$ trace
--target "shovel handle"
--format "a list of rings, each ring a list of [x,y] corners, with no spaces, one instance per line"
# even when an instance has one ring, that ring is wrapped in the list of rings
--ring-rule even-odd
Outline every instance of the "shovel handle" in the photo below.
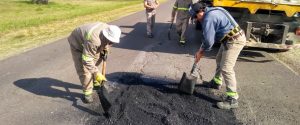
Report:
[[[106,61],[103,61],[102,66],[102,74],[105,78],[106,70]]]
[[[172,29],[173,23],[172,21],[171,24],[169,28],[169,30]]]
[[[192,75],[194,71],[197,66],[197,63],[194,63],[192,69],[191,68],[191,73]]]

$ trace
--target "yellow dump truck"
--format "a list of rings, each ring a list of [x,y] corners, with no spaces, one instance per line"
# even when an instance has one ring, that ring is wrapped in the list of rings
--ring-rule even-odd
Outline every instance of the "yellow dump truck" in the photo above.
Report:
[[[283,49],[295,48],[299,47],[300,41],[300,0],[211,0],[211,5],[217,7],[222,7],[228,10],[239,23],[244,30],[248,41],[246,46],[266,48]]]

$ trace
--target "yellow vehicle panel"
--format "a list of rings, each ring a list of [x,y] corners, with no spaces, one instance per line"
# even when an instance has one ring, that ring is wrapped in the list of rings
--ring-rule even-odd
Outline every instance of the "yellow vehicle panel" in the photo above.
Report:
[[[283,0],[244,0],[213,0],[213,6],[227,7],[242,8],[248,8],[251,14],[255,14],[257,10],[261,9],[268,10],[273,10],[284,11],[288,17],[290,17],[294,15],[298,12],[300,12],[300,0],[296,0],[296,2],[286,2]]]

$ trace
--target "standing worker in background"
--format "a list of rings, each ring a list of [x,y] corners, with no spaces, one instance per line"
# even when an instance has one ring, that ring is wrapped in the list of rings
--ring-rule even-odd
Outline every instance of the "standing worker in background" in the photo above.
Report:
[[[185,45],[186,43],[186,31],[188,27],[189,21],[190,19],[189,8],[192,3],[192,0],[176,0],[176,2],[174,4],[171,17],[171,21],[173,22],[176,14],[176,30],[180,38],[179,42],[181,45]]]
[[[147,25],[147,34],[148,38],[152,38],[154,37],[153,34],[153,30],[155,22],[156,9],[159,5],[159,4],[158,0],[144,0],[144,6],[146,9]]]
[[[218,7],[206,7],[204,3],[197,3],[192,6],[190,12],[196,19],[202,23],[203,39],[201,47],[195,55],[195,62],[199,62],[201,58],[205,51],[210,51],[215,41],[221,42],[221,46],[216,57],[216,61],[217,65],[216,72],[214,78],[207,85],[207,87],[216,89],[220,89],[224,79],[226,86],[226,93],[227,97],[226,100],[217,103],[217,107],[221,109],[229,109],[238,107],[238,102],[237,83],[235,75],[234,68],[238,56],[246,43],[246,39],[245,35],[243,31],[236,22],[233,18],[225,9]]]
[[[89,103],[93,102],[92,92],[94,87],[100,87],[100,83],[102,83],[102,81],[106,81],[106,78],[99,72],[98,67],[102,61],[104,59],[107,57],[108,47],[115,43],[119,43],[121,34],[121,31],[119,27],[113,25],[109,25],[101,22],[96,22],[98,23],[87,24],[79,27],[74,30],[68,38],[75,67],[81,83],[83,88],[84,102]]]

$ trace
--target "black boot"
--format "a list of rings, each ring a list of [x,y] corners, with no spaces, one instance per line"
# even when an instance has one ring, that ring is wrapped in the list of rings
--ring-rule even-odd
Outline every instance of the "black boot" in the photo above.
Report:
[[[233,97],[228,96],[225,101],[219,102],[217,103],[217,107],[221,109],[228,109],[226,110],[231,109],[238,108],[238,103],[237,99],[231,98]]]
[[[207,82],[203,84],[204,87],[209,88],[220,90],[221,89],[221,85],[217,84],[214,80],[209,81],[211,82]]]

